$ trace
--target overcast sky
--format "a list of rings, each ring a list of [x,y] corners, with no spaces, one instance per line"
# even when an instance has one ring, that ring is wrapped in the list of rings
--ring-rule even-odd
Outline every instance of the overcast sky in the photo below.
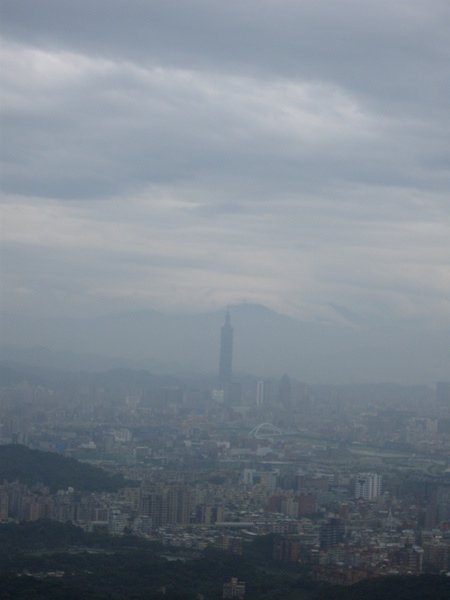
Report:
[[[441,0],[1,0],[2,60],[1,74],[2,232],[1,239],[2,309],[16,314],[80,316],[150,308],[166,311],[189,312],[221,308],[228,303],[257,302],[301,319],[369,322],[403,319],[450,324],[450,2]]]

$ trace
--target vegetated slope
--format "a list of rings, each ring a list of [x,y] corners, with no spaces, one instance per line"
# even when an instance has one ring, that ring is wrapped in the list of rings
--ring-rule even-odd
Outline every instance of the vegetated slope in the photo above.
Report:
[[[52,551],[76,547],[112,549],[118,550],[125,547],[126,550],[144,548],[158,552],[164,547],[159,543],[132,535],[112,536],[102,532],[88,532],[70,522],[63,523],[44,519],[34,521],[23,521],[19,523],[6,523],[0,525],[0,571],[7,570],[4,563],[5,557],[10,558],[17,555],[32,553],[38,550]]]
[[[447,600],[450,596],[450,578],[436,575],[426,575],[418,577],[392,577],[361,582],[350,587],[329,586],[311,580],[299,565],[289,565],[264,558],[271,540],[261,539],[249,546],[241,556],[208,548],[200,554],[184,550],[179,551],[131,536],[117,537],[94,533],[87,533],[72,525],[46,521],[0,525],[0,587],[2,599],[43,598],[82,598],[86,600],[194,600],[202,593],[206,599],[221,598],[222,584],[234,575],[247,583],[246,599],[251,600],[402,600]],[[53,577],[59,572],[60,577]]]
[[[422,575],[420,576],[393,576],[361,581],[349,587],[333,587],[332,591],[327,590],[314,597],[314,600],[360,600],[446,600],[450,599],[450,577],[446,576],[430,575]]]
[[[114,491],[127,484],[126,480],[120,475],[110,475],[100,468],[69,458],[53,453],[30,449],[22,445],[0,445],[0,483],[4,480],[11,482],[18,481],[31,485],[38,483],[42,483],[54,491],[71,487],[81,491]]]

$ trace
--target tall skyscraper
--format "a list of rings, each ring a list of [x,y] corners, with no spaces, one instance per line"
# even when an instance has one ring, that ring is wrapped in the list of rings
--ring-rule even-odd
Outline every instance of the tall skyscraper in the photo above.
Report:
[[[219,368],[219,377],[222,383],[230,383],[231,380],[232,370],[233,335],[233,329],[231,325],[229,312],[227,310],[225,322],[221,329],[220,347]]]

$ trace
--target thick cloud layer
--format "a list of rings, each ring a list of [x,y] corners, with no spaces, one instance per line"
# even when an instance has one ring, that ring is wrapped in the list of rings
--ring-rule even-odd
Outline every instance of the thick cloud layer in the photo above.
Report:
[[[412,319],[437,327],[450,325],[450,114],[449,110],[450,6],[445,0],[372,1],[262,0],[118,1],[2,0],[2,246],[3,310],[36,315],[83,315],[149,307],[172,311],[197,311],[243,301],[260,302],[303,319],[347,322],[351,327]]]

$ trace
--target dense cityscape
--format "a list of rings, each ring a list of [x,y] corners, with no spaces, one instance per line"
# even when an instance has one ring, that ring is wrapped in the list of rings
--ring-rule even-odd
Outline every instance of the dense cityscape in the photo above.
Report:
[[[218,342],[218,377],[178,378],[122,369],[101,373],[59,373],[3,364],[0,403],[0,440],[5,450],[14,446],[53,453],[94,465],[122,479],[120,487],[110,491],[87,491],[72,485],[56,490],[40,481],[4,480],[0,488],[0,518],[3,523],[47,519],[76,524],[88,532],[101,532],[115,536],[134,535],[194,554],[211,547],[239,555],[260,536],[268,539],[272,560],[295,565],[315,581],[344,585],[379,576],[450,572],[450,383],[440,382],[432,386],[368,385],[308,385],[285,375],[278,380],[233,374],[233,330],[228,312]]]
[[[449,0],[32,0],[0,0],[0,600],[446,600],[450,599],[450,125],[449,99],[450,7]]]

